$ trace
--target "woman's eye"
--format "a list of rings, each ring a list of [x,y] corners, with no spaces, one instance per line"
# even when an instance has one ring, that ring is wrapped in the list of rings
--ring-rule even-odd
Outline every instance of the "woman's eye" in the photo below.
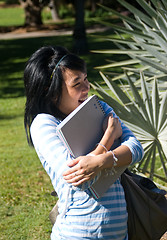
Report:
[[[78,86],[79,84],[80,86],[80,82],[79,82],[75,84],[74,87]]]

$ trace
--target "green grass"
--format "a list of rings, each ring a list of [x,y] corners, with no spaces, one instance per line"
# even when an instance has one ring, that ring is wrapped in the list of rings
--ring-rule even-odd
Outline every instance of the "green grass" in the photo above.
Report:
[[[16,26],[23,25],[24,23],[24,11],[21,7],[19,8],[14,8],[8,7],[10,8],[0,8],[0,26]],[[12,22],[11,20],[12,18]]]
[[[0,126],[1,137],[0,144],[0,154],[1,158],[0,165],[1,170],[0,179],[0,226],[1,232],[0,239],[48,239],[51,227],[48,217],[49,212],[56,201],[50,194],[52,187],[49,179],[45,173],[38,159],[34,150],[28,147],[25,136],[23,124],[23,116],[25,97],[18,97],[16,98],[0,98],[0,111],[1,109]]]
[[[10,4],[9,7],[1,8],[0,9],[0,26],[22,26],[24,24],[24,20],[25,16],[24,9],[21,7],[10,7]],[[51,20],[51,12],[47,9],[49,8],[44,8],[42,12],[42,18],[44,22],[45,23]]]

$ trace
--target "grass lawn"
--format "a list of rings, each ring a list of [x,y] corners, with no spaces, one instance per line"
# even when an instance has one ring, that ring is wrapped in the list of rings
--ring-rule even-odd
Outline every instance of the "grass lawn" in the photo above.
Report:
[[[24,20],[25,16],[24,9],[21,7],[20,6],[16,7],[12,7],[9,5],[10,6],[3,8],[2,6],[0,9],[0,26],[22,26],[24,24]],[[44,8],[43,12],[42,10],[42,18],[45,24],[48,20],[51,20],[51,15],[50,10],[49,12],[47,8]]]
[[[48,217],[50,211],[56,202],[56,199],[49,194],[53,189],[49,178],[45,172],[34,150],[27,145],[23,122],[24,107],[25,101],[23,81],[22,79],[25,62],[32,53],[41,46],[46,45],[61,45],[63,41],[65,47],[71,49],[72,45],[72,36],[62,36],[60,37],[48,37],[0,41],[0,167],[1,171],[0,178],[0,228],[1,230],[0,239],[10,239],[14,240],[23,239],[33,240],[36,239],[44,240],[49,239],[52,227]],[[93,69],[93,67],[104,63],[104,55],[97,56],[91,53],[82,57],[87,61],[89,81],[97,80],[101,81],[98,71]],[[103,43],[99,41],[95,38],[89,37],[88,41],[91,49],[97,49],[104,48]],[[106,48],[110,46],[105,43]]]
[[[5,8],[0,8],[0,26],[10,26],[11,24],[11,18],[12,20],[12,26],[16,26],[23,25],[24,23],[24,11],[21,7],[17,8],[9,7],[7,9]],[[17,15],[17,19],[16,17]]]

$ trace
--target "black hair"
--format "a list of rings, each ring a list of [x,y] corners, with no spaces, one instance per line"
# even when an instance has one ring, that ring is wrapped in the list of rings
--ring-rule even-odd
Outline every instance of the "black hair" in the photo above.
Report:
[[[62,88],[63,78],[62,71],[67,68],[71,70],[78,70],[85,73],[86,71],[86,65],[84,61],[76,55],[69,52],[66,48],[59,46],[55,47],[51,46],[40,47],[35,53],[34,52],[26,64],[24,72],[24,81],[26,97],[25,111],[24,120],[24,124],[26,132],[28,143],[33,146],[30,134],[30,127],[33,120],[37,115],[41,113],[45,113],[50,114],[62,120],[65,117],[64,114],[59,111],[57,107],[62,93]]]

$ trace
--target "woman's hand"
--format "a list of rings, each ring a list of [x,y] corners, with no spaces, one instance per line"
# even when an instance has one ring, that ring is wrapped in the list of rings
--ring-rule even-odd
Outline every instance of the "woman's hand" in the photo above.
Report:
[[[71,168],[62,174],[67,183],[72,183],[72,185],[77,186],[85,182],[90,180],[96,176],[101,170],[103,157],[98,157],[101,155],[96,156],[92,156],[89,155],[85,156],[81,156],[69,162],[68,165]]]
[[[95,156],[91,156],[89,155],[85,156],[81,156],[69,162],[68,165],[71,168],[65,172],[64,172],[63,176],[65,180],[69,183],[74,184],[72,185],[77,186],[85,182],[90,180],[96,176],[104,167],[107,163],[107,167],[111,165],[112,165],[112,161],[110,161],[106,155],[101,153],[105,153],[104,148],[100,146],[96,146],[98,147],[92,152]],[[104,123],[104,130],[105,132],[100,142],[104,145],[109,149],[110,149],[114,141],[119,138],[122,134],[122,129],[121,124],[118,118],[114,118],[112,115],[108,115],[105,120]]]
[[[103,124],[103,128],[104,132],[108,132],[110,135],[110,136],[112,135],[113,140],[115,140],[119,138],[122,134],[122,130],[121,123],[118,118],[114,118],[112,114],[109,114],[104,120]]]

